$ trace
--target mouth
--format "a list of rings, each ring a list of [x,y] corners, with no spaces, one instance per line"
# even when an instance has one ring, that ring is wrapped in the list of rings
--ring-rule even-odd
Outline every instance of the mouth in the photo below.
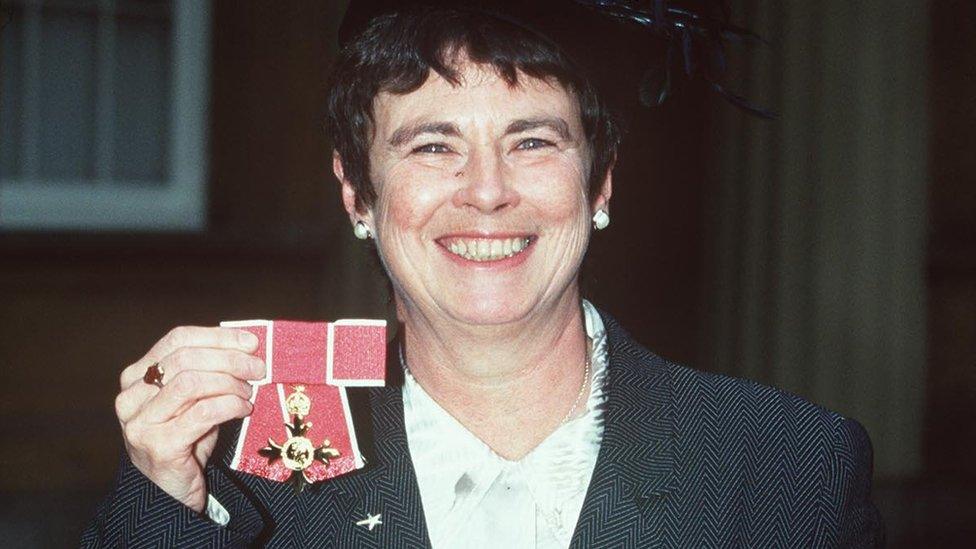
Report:
[[[488,237],[445,237],[438,239],[438,243],[451,254],[470,261],[481,262],[499,261],[517,256],[525,252],[532,242],[533,238],[524,236],[502,238]]]

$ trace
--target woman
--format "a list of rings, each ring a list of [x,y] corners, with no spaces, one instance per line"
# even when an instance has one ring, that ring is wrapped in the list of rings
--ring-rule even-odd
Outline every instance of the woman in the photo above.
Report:
[[[565,52],[519,17],[517,4],[495,11],[442,8],[386,14],[385,6],[360,2],[352,7],[344,30],[347,37],[328,102],[334,169],[355,235],[372,240],[392,284],[401,331],[389,370],[403,381],[361,394],[352,408],[362,437],[373,447],[363,470],[336,478],[296,498],[287,487],[227,469],[226,458],[238,419],[251,413],[249,381],[264,376],[264,363],[250,355],[258,343],[245,332],[218,328],[178,328],[160,340],[145,357],[122,372],[117,408],[127,450],[117,488],[84,537],[88,545],[211,545],[439,547],[868,546],[880,543],[881,523],[869,499],[871,447],[857,423],[770,388],[678,367],[644,350],[611,318],[581,299],[578,272],[593,230],[608,226],[618,131],[601,96]],[[166,383],[143,383],[161,368]]]

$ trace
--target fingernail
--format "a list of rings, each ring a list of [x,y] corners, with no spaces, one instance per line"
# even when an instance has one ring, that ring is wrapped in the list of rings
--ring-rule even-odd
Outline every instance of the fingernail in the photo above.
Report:
[[[263,378],[266,374],[266,365],[264,361],[259,359],[257,367],[255,369],[255,375],[256,379]]]
[[[249,332],[245,331],[239,331],[239,342],[243,345],[248,348],[253,348],[257,346],[258,342],[257,337],[253,334]]]

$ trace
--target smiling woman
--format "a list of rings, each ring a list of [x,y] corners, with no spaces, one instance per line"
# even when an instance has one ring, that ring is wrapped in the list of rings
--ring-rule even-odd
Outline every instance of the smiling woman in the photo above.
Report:
[[[593,231],[607,227],[619,131],[607,105],[579,63],[542,32],[546,27],[515,3],[489,2],[479,8],[358,1],[351,6],[328,103],[334,170],[350,222],[359,237],[372,239],[393,288],[400,329],[388,369],[403,382],[369,390],[369,403],[356,419],[373,434],[376,451],[364,470],[335,478],[302,499],[303,513],[275,486],[227,468],[220,452],[213,456],[217,424],[250,414],[241,380],[262,376],[262,366],[242,357],[258,343],[229,330],[188,329],[166,337],[142,361],[123,372],[123,389],[117,402],[129,456],[117,491],[88,533],[91,540],[130,546],[141,533],[117,526],[137,514],[129,501],[162,500],[150,518],[192,544],[208,545],[264,543],[284,547],[310,540],[319,545],[405,547],[526,547],[871,546],[881,541],[881,524],[869,498],[871,447],[860,425],[781,391],[735,379],[708,375],[670,363],[642,348],[609,316],[582,298],[578,274]],[[138,381],[148,363],[176,374],[162,389]],[[660,1],[643,17],[681,17],[679,28],[689,28],[688,10],[666,11]],[[200,383],[176,389],[180,369],[197,369]],[[552,2],[554,11],[596,16],[573,2]],[[193,416],[195,398],[221,404]],[[165,435],[159,414],[165,415],[178,425]]]
[[[345,174],[341,153],[336,156],[336,174],[343,183],[343,193],[352,221],[362,220],[375,230],[380,257],[405,299],[397,301],[402,320],[420,314],[436,330],[469,325],[511,325],[516,322],[550,322],[554,316],[579,316],[576,275],[588,242],[590,218],[596,210],[609,208],[610,188],[609,172],[604,172],[603,183],[590,203],[585,188],[591,160],[575,97],[557,83],[549,83],[526,75],[511,85],[489,69],[462,58],[457,85],[436,74],[417,90],[403,96],[382,91],[375,100],[373,137],[369,155],[369,179],[378,197],[371,208],[357,210],[357,187]],[[466,248],[463,254],[452,253],[451,246]]]
[[[367,158],[371,137],[368,133],[374,120],[374,102],[379,94],[404,95],[421,88],[431,72],[455,87],[463,81],[467,61],[483,70],[481,76],[497,77],[512,87],[518,86],[520,75],[559,85],[563,90],[574,95],[587,144],[592,147],[591,174],[604,174],[612,163],[620,139],[619,128],[607,105],[573,59],[569,59],[553,42],[508,19],[478,17],[463,11],[428,12],[408,18],[378,17],[375,26],[360,27],[373,15],[387,11],[381,2],[351,5],[342,29],[347,54],[340,58],[333,74],[335,84],[329,97],[328,124],[336,149],[346,162],[346,176],[359,192],[357,199],[368,205],[375,197],[369,179]],[[457,127],[437,126],[437,121],[414,119],[414,124],[391,136],[391,145],[399,144],[419,132],[457,134]],[[510,131],[528,130],[523,124],[555,123],[562,134],[567,133],[566,120],[523,120]],[[589,181],[591,192],[602,183],[598,179]],[[351,34],[362,30],[359,40],[351,40]],[[373,46],[381,42],[385,45],[380,49]]]

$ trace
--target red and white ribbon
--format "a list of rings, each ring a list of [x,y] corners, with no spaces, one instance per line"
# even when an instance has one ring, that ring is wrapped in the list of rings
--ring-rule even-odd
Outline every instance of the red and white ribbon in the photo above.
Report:
[[[278,320],[222,321],[221,326],[247,330],[259,338],[259,345],[254,354],[264,359],[267,366],[266,378],[252,383],[257,386],[251,401],[255,405],[252,414],[244,419],[231,465],[233,469],[281,482],[288,480],[292,472],[280,460],[270,461],[257,453],[272,440],[280,445],[291,436],[285,424],[291,424],[293,419],[286,410],[285,399],[301,384],[312,405],[303,422],[311,424],[305,436],[317,447],[327,438],[331,447],[339,451],[339,456],[330,460],[328,465],[316,461],[304,471],[306,477],[313,482],[328,479],[361,468],[364,464],[358,447],[345,387],[381,386],[385,384],[386,322],[382,320],[360,320],[346,319],[332,322],[305,322]]]

